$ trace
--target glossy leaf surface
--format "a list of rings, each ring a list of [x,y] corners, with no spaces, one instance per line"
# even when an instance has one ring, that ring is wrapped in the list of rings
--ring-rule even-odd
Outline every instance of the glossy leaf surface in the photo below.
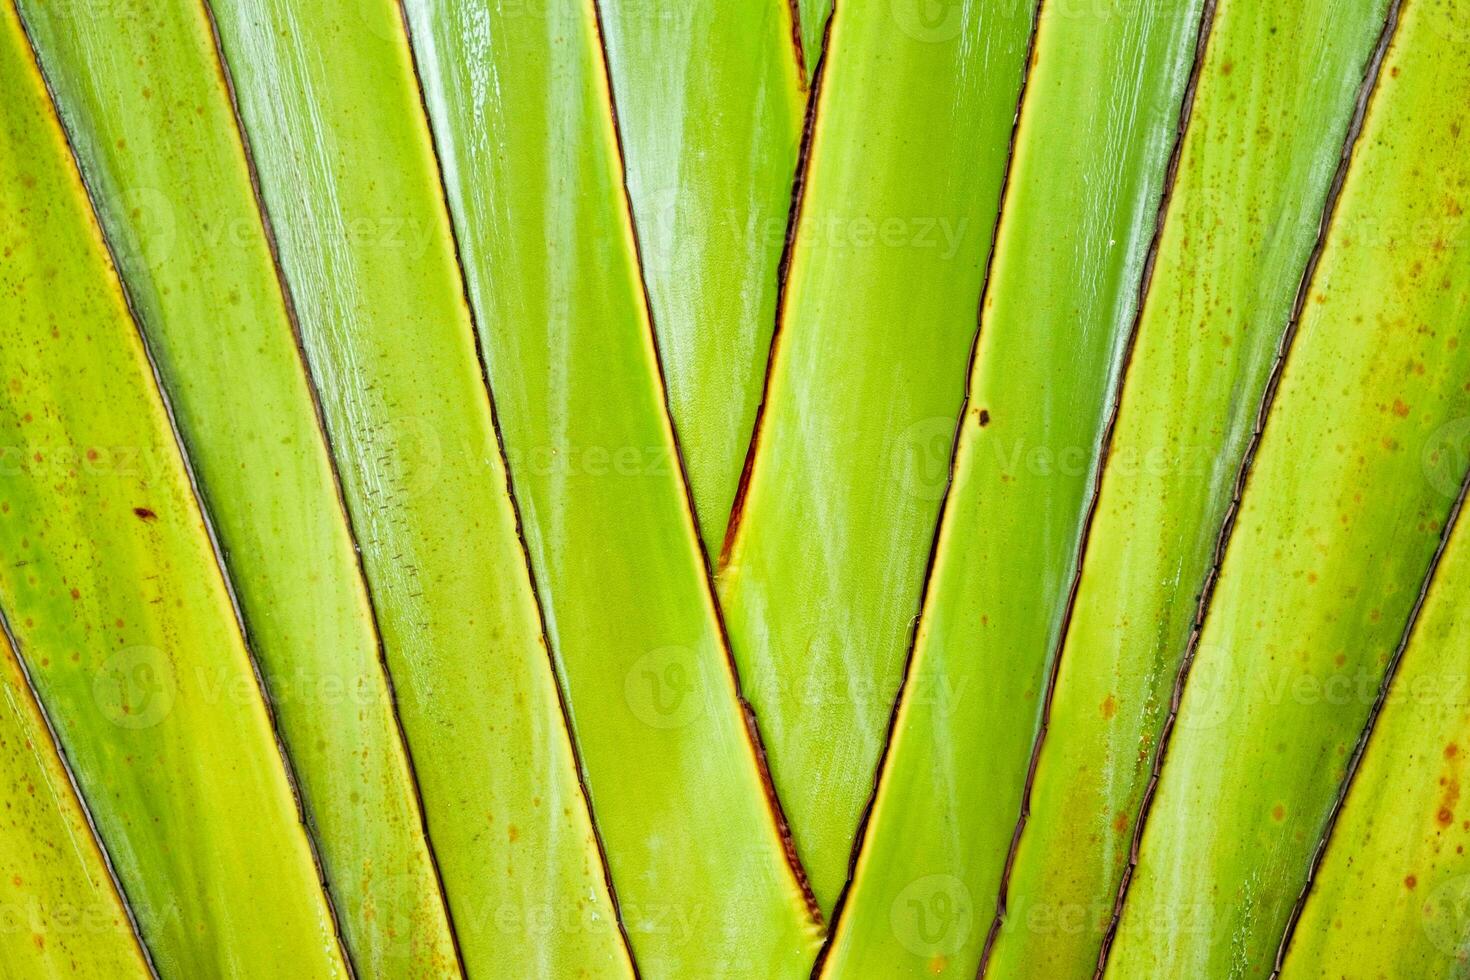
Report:
[[[25,0],[21,6],[97,201],[196,472],[304,793],[304,802],[356,966],[374,976],[442,976],[456,972],[453,944],[379,653],[379,642],[312,396],[252,187],[248,164],[204,7],[182,0],[139,7],[104,4],[60,14],[47,4]]]
[[[1470,952],[1466,916],[1470,863],[1464,851],[1469,835],[1461,793],[1467,774],[1464,761],[1470,734],[1466,711],[1470,696],[1464,653],[1470,643],[1470,624],[1463,613],[1470,601],[1470,523],[1460,516],[1363,757],[1289,947],[1282,975],[1287,978],[1350,975],[1401,977],[1457,976]],[[1463,421],[1450,427],[1433,463],[1448,480],[1453,466],[1465,462],[1459,444],[1466,427]]]
[[[1408,3],[1384,67],[1248,484],[1184,697],[1110,963],[1111,975],[1267,975],[1360,730],[1368,718],[1374,692],[1404,629],[1460,482],[1426,465],[1444,426],[1470,415],[1470,347],[1461,342],[1470,307],[1470,249],[1462,203],[1470,183],[1470,119],[1456,79],[1444,66],[1464,64],[1463,43],[1451,29],[1457,2]]]
[[[829,911],[844,881],[852,842],[873,778],[920,597],[958,413],[1031,25],[1031,9],[1001,0],[966,4],[960,29],[940,40],[904,31],[886,4],[844,7],[833,21],[787,285],[749,483],[730,533],[719,583],[734,651],[769,747],[772,772],[819,902]]]
[[[772,815],[734,684],[666,411],[621,173],[594,8],[588,0],[552,0],[538,19],[515,17],[482,0],[411,0],[407,8],[496,402],[530,555],[613,877],[640,969],[654,976],[784,976],[805,974],[816,951],[817,931]],[[475,73],[483,63],[501,66],[499,81]]]
[[[0,976],[10,980],[69,977],[115,980],[150,977],[149,967],[101,851],[9,640],[0,632],[0,786],[7,804],[0,818],[0,916]]]
[[[111,856],[155,963],[168,976],[218,976],[305,971],[315,977],[345,976],[334,928],[262,695],[148,360],[13,8],[0,10],[0,204],[6,259],[0,270],[0,423],[15,441],[14,459],[0,474],[0,604]]]
[[[1009,887],[1007,921],[995,947],[994,975],[1084,972],[1095,964],[1111,915],[1179,667],[1266,384],[1312,249],[1366,65],[1381,30],[1386,4],[1323,2],[1285,5],[1246,0],[1222,0],[1218,5],[1151,284],[1122,393],[1118,425],[1087,547],[1073,615],[1062,649],[1049,731],[1040,756],[1027,826],[1021,839]],[[1302,39],[1300,44],[1280,44],[1283,35]]]
[[[790,11],[784,0],[698,0],[661,7],[642,0],[599,0],[615,105],[623,143],[629,191],[674,424],[678,432],[705,544],[712,555],[721,547],[763,387],[777,299],[778,265],[783,247],[806,105],[804,81],[793,56]]]
[[[1063,621],[1096,463],[1131,331],[1197,43],[1202,3],[1173,3],[1087,18],[1042,12],[991,273],[954,475],[894,739],[831,958],[831,976],[899,975],[921,969],[946,977],[975,975],[1017,818],[1046,683],[1045,671]]]
[[[489,975],[625,975],[629,968],[559,702],[507,483],[403,21],[393,0],[302,5],[281,0],[215,0],[213,7],[288,279],[363,558],[455,928],[468,972]]]

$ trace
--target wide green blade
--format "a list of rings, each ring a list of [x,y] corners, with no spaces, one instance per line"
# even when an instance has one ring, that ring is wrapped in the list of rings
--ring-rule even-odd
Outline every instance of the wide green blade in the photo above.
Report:
[[[828,965],[832,976],[975,975],[1021,802],[1051,654],[1063,622],[1096,464],[1131,331],[1201,28],[1201,2],[1141,6],[1097,17],[1066,17],[1043,8],[979,338],[954,476],[895,737]]]
[[[177,419],[231,572],[249,635],[277,707],[284,738],[300,776],[306,806],[355,965],[370,976],[443,976],[455,971],[455,953],[379,654],[377,634],[306,375],[276,273],[206,14],[200,4],[178,0],[136,9],[104,3],[61,13],[49,4],[25,0],[20,5],[94,192]]]
[[[0,631],[0,788],[7,803],[0,815],[0,976],[8,980],[36,980],[66,977],[114,980],[150,977],[149,966],[108,867],[9,640]]]
[[[213,7],[281,255],[363,557],[456,933],[469,973],[487,976],[627,975],[629,967],[559,703],[512,505],[410,54],[398,7],[392,0],[343,0],[305,5],[284,0],[214,0]]]
[[[688,0],[653,15],[647,0],[601,0],[601,12],[617,114],[626,153],[627,179],[675,427],[679,435],[703,538],[712,555],[720,549],[762,391],[777,301],[778,267],[783,247],[805,111],[804,84],[792,53],[791,14],[785,0]]]
[[[991,960],[995,976],[1081,974],[1095,965],[1125,867],[1180,660],[1185,650],[1262,394],[1307,263],[1369,56],[1382,27],[1385,5],[1321,0],[1296,4],[1220,0],[1157,256],[1121,398],[1117,428],[1101,484],[1071,622],[1062,647],[1051,715],[1009,884],[1006,919]]]
[[[772,813],[736,692],[668,421],[633,240],[594,9],[590,0],[551,0],[531,19],[486,0],[410,0],[407,6],[488,369],[501,418],[515,492],[524,508],[526,538],[616,887],[640,967],[650,977],[791,976],[808,972],[818,934]],[[496,80],[478,70],[481,65],[497,65]]]
[[[1442,447],[1441,428],[1470,414],[1470,239],[1463,206],[1470,189],[1470,105],[1463,100],[1468,46],[1455,29],[1456,4],[1409,3],[1387,58],[1244,495],[1142,840],[1141,857],[1122,915],[1109,969],[1117,976],[1259,976],[1267,973],[1383,672],[1402,634],[1453,500],[1425,456]]]
[[[1464,853],[1470,834],[1461,794],[1467,776],[1465,759],[1470,740],[1470,680],[1465,667],[1465,650],[1470,647],[1470,623],[1463,614],[1470,602],[1470,523],[1462,514],[1455,527],[1369,739],[1287,951],[1282,975],[1286,978],[1340,976],[1409,977],[1462,977],[1470,948],[1466,900],[1470,893],[1470,858]],[[1430,464],[1451,482],[1450,466],[1463,464],[1467,422],[1460,420],[1445,429]],[[1354,698],[1369,694],[1358,686]]]
[[[134,907],[143,936],[161,972],[168,977],[344,976],[334,925],[226,587],[147,359],[13,8],[6,3],[0,19],[0,212],[6,258],[0,269],[0,421],[16,449],[0,474],[0,604]]]
[[[1031,29],[1031,8],[1004,0],[964,4],[964,21],[951,37],[938,41],[902,31],[887,3],[843,8],[833,20],[786,292],[748,487],[737,507],[720,584],[734,651],[767,740],[775,780],[821,906],[830,910],[845,879],[854,834],[871,788],[922,587],[975,332],[978,303]]]

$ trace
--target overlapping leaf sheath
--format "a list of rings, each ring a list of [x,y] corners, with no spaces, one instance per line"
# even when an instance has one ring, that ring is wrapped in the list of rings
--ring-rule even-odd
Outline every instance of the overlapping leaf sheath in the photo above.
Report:
[[[836,13],[832,26],[788,280],[748,487],[732,527],[720,583],[734,651],[767,740],[775,780],[822,908],[830,910],[842,885],[856,828],[872,784],[923,583],[976,329],[976,314],[1031,28],[1031,7],[1001,0],[963,5],[961,19],[942,36],[910,30],[886,4],[853,5]]]
[[[802,62],[809,81],[813,76],[822,51],[822,39],[829,19],[834,11],[835,0],[776,0],[788,3],[797,20],[797,36],[794,41],[800,46]],[[927,0],[893,0],[892,5],[895,17],[908,26],[933,27],[952,16],[961,16],[956,5],[936,5]]]
[[[392,0],[301,4],[284,0],[215,0],[213,8],[291,291],[366,570],[452,918],[469,973],[488,976],[620,975],[630,970],[572,753],[522,551],[425,120],[399,9]]]
[[[551,0],[532,19],[483,0],[409,0],[407,10],[444,171],[531,559],[627,928],[643,972],[656,977],[804,976],[816,951],[816,930],[772,812],[736,692],[666,410],[624,189],[595,8],[589,0]]]
[[[1082,17],[1043,7],[986,300],[954,476],[893,744],[829,962],[830,974],[859,977],[920,971],[967,978],[976,972],[1021,802],[1046,685],[1046,670],[1064,620],[1095,471],[1133,324],[1201,29],[1201,2],[1107,8]]]
[[[444,976],[456,970],[453,945],[379,654],[377,635],[307,378],[276,272],[205,9],[193,0],[140,5],[100,4],[64,9],[28,0],[20,5],[92,188],[197,473],[285,739],[301,779],[304,800],[354,962],[370,976]]]
[[[1388,662],[1396,650],[1463,474],[1446,478],[1435,456],[1444,451],[1446,427],[1463,426],[1470,404],[1470,226],[1464,214],[1470,190],[1470,106],[1464,99],[1470,52],[1461,0],[1410,0],[1388,55],[1244,495],[1142,839],[1141,854],[1109,963],[1113,976],[1265,976]]]
[[[8,639],[0,631],[0,795],[6,803],[0,811],[0,913],[0,977],[13,980],[64,976],[102,980],[149,977],[149,965],[82,807]]]
[[[1009,882],[1006,922],[994,949],[993,976],[1080,974],[1094,965],[1108,925],[1174,685],[1262,396],[1314,243],[1368,60],[1384,23],[1385,2],[1345,5],[1333,0],[1291,4],[1220,0],[1210,38],[1123,394],[1069,628],[1063,644],[1048,732],[1039,757],[1030,809]]]
[[[676,4],[651,4],[646,0],[601,0],[602,25],[626,158],[627,180],[675,428],[678,432],[704,541],[711,554],[720,549],[762,391],[777,302],[778,278],[806,104],[803,80],[793,50],[790,8],[785,0],[691,0]]]
[[[1470,648],[1470,622],[1464,614],[1470,602],[1470,521],[1460,516],[1369,741],[1287,952],[1282,975],[1288,979],[1339,976],[1406,977],[1452,977],[1462,974],[1468,953],[1467,899],[1470,895],[1470,858],[1464,853],[1470,834],[1462,788],[1468,776],[1465,759],[1470,746],[1470,680],[1464,651]],[[1470,424],[1452,425],[1434,464],[1464,464],[1464,439]],[[1366,693],[1355,685],[1350,696],[1358,699]]]
[[[7,447],[0,488],[0,604],[137,916],[141,932],[161,972],[169,977],[342,976],[344,969],[332,920],[231,601],[145,354],[12,5],[0,7],[0,252],[0,416]]]

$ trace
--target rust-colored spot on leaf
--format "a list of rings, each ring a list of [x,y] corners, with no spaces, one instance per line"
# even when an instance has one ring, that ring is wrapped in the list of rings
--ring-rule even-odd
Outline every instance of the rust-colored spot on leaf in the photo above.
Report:
[[[152,522],[157,520],[157,514],[151,509],[144,507],[135,507],[132,512],[140,519],[146,522]]]
[[[1272,819],[1278,822],[1282,822],[1285,817],[1285,806],[1279,803],[1274,806],[1271,812]]]
[[[1117,710],[1117,701],[1114,695],[1110,694],[1106,696],[1101,705],[1101,714],[1104,719],[1110,720],[1116,716]]]
[[[1407,889],[1412,890],[1416,888],[1417,884],[1417,878],[1413,875],[1409,875],[1404,878],[1404,884]]]

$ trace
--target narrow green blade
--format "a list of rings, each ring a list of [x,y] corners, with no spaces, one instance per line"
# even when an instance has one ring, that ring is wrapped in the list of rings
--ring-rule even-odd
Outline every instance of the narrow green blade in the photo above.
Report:
[[[469,973],[486,976],[626,975],[630,971],[543,641],[451,235],[400,12],[392,0],[343,0],[305,5],[284,0],[214,0],[213,8],[296,309],[374,601],[456,933]]]
[[[50,4],[25,0],[20,4],[111,237],[209,508],[249,632],[302,784],[305,804],[354,963],[370,976],[445,976],[455,971],[455,953],[379,654],[375,626],[261,218],[206,13],[197,2],[155,3],[145,11],[108,3],[61,13]]]
[[[1009,881],[1006,922],[993,950],[993,975],[1049,977],[1084,973],[1095,965],[1122,876],[1182,657],[1262,396],[1312,248],[1366,65],[1384,21],[1384,2],[1346,4],[1333,0],[1280,5],[1253,0],[1222,0],[1217,8],[1151,283],[1121,399],[1118,423],[1101,486],[1071,621],[1061,653],[1048,733],[1039,755],[1030,808]]]
[[[7,980],[37,980],[66,977],[117,980],[150,977],[150,969],[108,867],[9,640],[0,631],[0,789],[7,804],[0,814],[0,975]]]
[[[1130,336],[1201,29],[1202,2],[1139,6],[1098,17],[1066,17],[1043,8],[988,290],[954,474],[895,738],[829,961],[832,976],[975,975],[1022,798],[1050,660],[1066,611],[1095,469]]]
[[[667,417],[624,190],[595,9],[591,0],[550,0],[533,19],[486,0],[411,0],[407,5],[490,378],[499,409],[514,487],[524,508],[526,538],[613,874],[640,967],[652,977],[795,976],[808,972],[819,937],[773,816],[736,692]]]
[[[856,828],[871,788],[923,583],[975,332],[978,304],[1032,23],[1030,8],[1004,0],[963,5],[964,21],[944,40],[904,32],[886,3],[844,8],[833,19],[789,275],[747,492],[738,504],[720,584],[736,658],[767,739],[773,775],[821,907],[830,911],[843,883]]]
[[[804,82],[793,57],[790,12],[785,0],[687,0],[652,15],[647,0],[602,0],[602,17],[619,123],[626,150],[627,179],[675,427],[679,435],[703,538],[711,555],[721,547],[762,391],[777,301],[778,276],[805,113]]]
[[[1470,834],[1461,793],[1467,777],[1465,757],[1470,742],[1465,651],[1470,648],[1470,622],[1463,613],[1470,604],[1470,523],[1461,512],[1366,748],[1288,947],[1282,975],[1288,979],[1336,976],[1411,977],[1463,977],[1470,948],[1466,898],[1470,893],[1470,858],[1464,853]],[[1466,420],[1447,426],[1432,466],[1452,482],[1448,467],[1465,463]]]
[[[829,20],[834,12],[835,0],[775,0],[789,4],[797,21],[802,64],[808,80],[813,77],[822,52],[822,40]],[[907,30],[919,29],[933,31],[947,19],[951,9],[956,20],[960,15],[956,4],[937,3],[933,0],[890,0],[893,14],[899,25]],[[937,12],[940,19],[934,19]]]
[[[144,938],[161,972],[174,977],[344,976],[334,926],[230,599],[148,362],[13,8],[6,3],[0,16],[0,216],[6,259],[0,267],[0,423],[14,441],[16,456],[0,472],[0,603],[133,906]]]
[[[1266,976],[1385,667],[1396,648],[1453,501],[1425,457],[1442,446],[1440,429],[1470,414],[1470,243],[1464,205],[1470,190],[1470,106],[1462,96],[1470,74],[1465,37],[1455,31],[1456,4],[1410,2],[1387,58],[1251,475],[1188,682],[1111,957],[1111,971],[1118,976]]]

